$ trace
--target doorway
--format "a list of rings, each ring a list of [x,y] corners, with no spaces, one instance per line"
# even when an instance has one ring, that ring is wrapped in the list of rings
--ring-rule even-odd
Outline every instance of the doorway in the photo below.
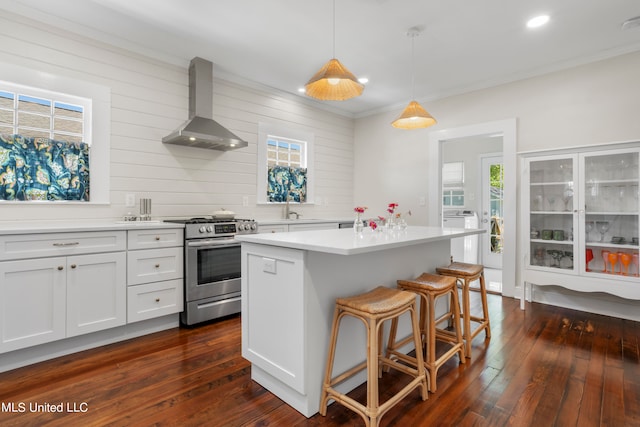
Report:
[[[449,141],[461,138],[474,137],[488,137],[496,135],[502,137],[503,177],[503,185],[502,204],[504,223],[501,232],[502,263],[503,267],[501,271],[502,295],[507,296],[516,296],[516,211],[516,185],[517,177],[516,164],[516,119],[508,119],[499,121],[442,130],[430,134],[429,147],[429,167],[433,170],[441,170],[443,146]],[[442,178],[440,173],[429,181],[429,200],[439,201],[429,206],[429,225],[439,226],[442,222]],[[475,179],[480,182],[482,177],[478,174]],[[478,193],[482,191],[478,187]],[[521,292],[521,288],[517,291]]]
[[[487,291],[502,293],[503,244],[504,216],[504,168],[502,154],[494,155],[482,155],[479,160],[481,172],[481,200],[480,225],[485,231],[481,238],[481,262],[485,268],[485,276]]]

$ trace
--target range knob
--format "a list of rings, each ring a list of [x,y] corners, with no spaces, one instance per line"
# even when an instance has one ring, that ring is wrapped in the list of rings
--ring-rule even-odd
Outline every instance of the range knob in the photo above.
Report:
[[[201,233],[205,233],[206,232],[206,228],[207,227],[203,226],[199,228],[199,232]]]
[[[210,233],[213,232],[213,227],[211,226],[207,226],[206,229],[206,231]]]
[[[245,225],[243,224],[239,224],[238,226],[238,230],[240,231],[244,231],[245,229]]]
[[[257,230],[257,225],[256,223],[252,223],[251,226],[251,230],[255,230],[253,231]]]

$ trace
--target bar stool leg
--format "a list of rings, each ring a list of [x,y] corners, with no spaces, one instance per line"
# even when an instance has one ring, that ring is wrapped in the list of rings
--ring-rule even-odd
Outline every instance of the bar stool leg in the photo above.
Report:
[[[486,322],[485,330],[486,338],[491,338],[490,323],[488,309],[487,295],[485,281],[484,272],[482,272],[479,278],[480,284],[481,295],[483,312],[483,318],[484,318],[483,322]]]
[[[333,370],[335,351],[337,340],[337,335],[340,318],[340,314],[341,310],[337,306],[334,310],[330,342],[328,353],[327,363],[321,396],[321,399],[319,412],[322,416],[326,416],[328,398],[328,394],[327,390],[331,383],[331,378]]]
[[[470,298],[469,281],[465,279],[466,280],[460,280],[462,287],[463,309],[464,329],[463,327],[464,332],[463,332],[465,344],[465,354],[466,358],[471,358],[471,340],[472,342],[471,333]]]

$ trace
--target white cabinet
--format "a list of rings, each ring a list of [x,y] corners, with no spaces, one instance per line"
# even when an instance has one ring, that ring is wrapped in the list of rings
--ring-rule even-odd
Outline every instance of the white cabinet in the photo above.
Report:
[[[638,198],[638,188],[640,175],[639,162],[640,149],[635,146],[627,148],[613,148],[597,150],[577,150],[560,154],[526,158],[523,190],[524,232],[525,237],[523,278],[525,282],[537,285],[557,285],[583,292],[604,292],[628,299],[640,299],[640,280],[638,276],[638,254],[640,247],[638,239],[640,205]]]
[[[63,257],[28,260],[0,262],[0,353],[61,339],[65,337],[66,308],[66,259]]]
[[[67,337],[93,332],[126,324],[126,256],[124,252],[115,252],[102,254],[84,255],[68,257],[66,266],[67,278],[67,306],[66,313]]]
[[[0,263],[0,353],[122,325],[126,323],[126,278],[125,232],[58,233],[31,235],[2,235],[3,248],[0,259],[11,259]]]
[[[325,222],[315,221],[309,222],[302,220],[298,221],[285,223],[258,223],[258,233],[275,233],[286,232],[301,231],[316,230],[335,229],[339,228],[338,222]]]
[[[338,223],[332,222],[334,223],[326,223],[307,223],[289,224],[289,232],[296,231],[319,230],[334,229],[338,229]]]
[[[259,223],[258,226],[258,232],[261,233],[273,233],[288,232],[289,230],[288,231],[289,226],[286,224],[263,224]]]
[[[183,275],[184,263],[183,229],[153,229],[151,230],[130,230],[128,236],[127,273],[127,322],[130,323],[175,313],[183,311]]]

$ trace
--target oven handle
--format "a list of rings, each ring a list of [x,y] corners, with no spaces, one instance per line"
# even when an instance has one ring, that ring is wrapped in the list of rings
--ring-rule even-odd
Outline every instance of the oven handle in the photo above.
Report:
[[[214,247],[221,246],[240,246],[241,244],[240,242],[233,239],[227,239],[223,240],[211,240],[192,242],[186,242],[187,247],[198,248]]]

